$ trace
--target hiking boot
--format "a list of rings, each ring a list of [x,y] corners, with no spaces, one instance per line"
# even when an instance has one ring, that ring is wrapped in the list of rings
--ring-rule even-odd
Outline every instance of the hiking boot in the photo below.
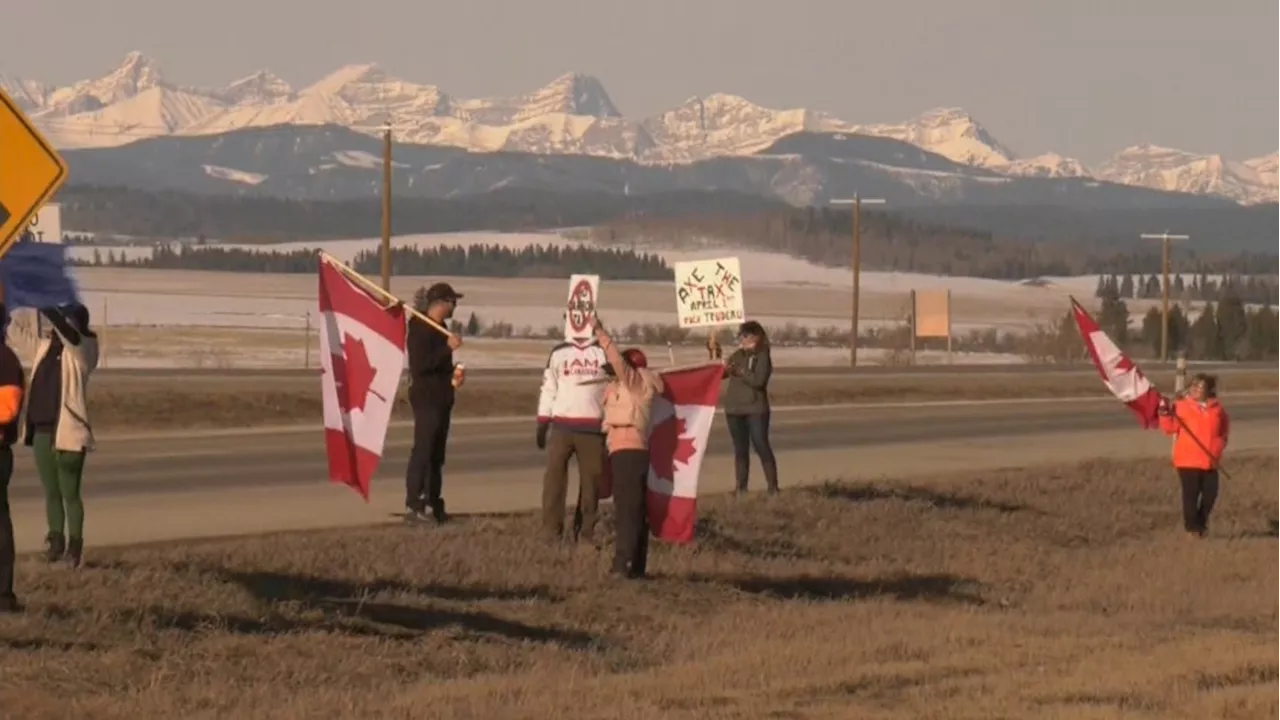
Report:
[[[45,561],[51,564],[61,560],[66,549],[64,536],[60,533],[49,533],[46,538],[45,543]]]
[[[442,524],[448,522],[450,518],[445,509],[445,502],[441,499],[432,505],[431,512],[431,516],[437,524]]]
[[[69,566],[73,569],[79,568],[82,564],[83,548],[83,539],[79,538],[72,538],[69,543],[65,558]]]

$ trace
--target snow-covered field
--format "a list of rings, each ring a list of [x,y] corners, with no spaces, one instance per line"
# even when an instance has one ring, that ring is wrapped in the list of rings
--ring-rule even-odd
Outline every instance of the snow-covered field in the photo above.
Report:
[[[316,276],[79,267],[74,271],[84,299],[99,323],[110,327],[227,328],[293,329],[300,333],[315,316]],[[907,317],[910,290],[949,289],[952,294],[953,330],[958,334],[987,329],[1019,333],[1053,322],[1067,311],[1069,295],[1092,305],[1097,276],[1046,278],[1036,285],[986,279],[883,272],[862,273],[861,329],[900,323]],[[677,250],[656,247],[636,249],[657,253],[669,262],[737,255],[742,266],[747,314],[768,326],[800,325],[815,329],[830,327],[848,330],[851,277],[847,269],[822,267],[787,255],[720,248]],[[503,320],[519,331],[540,332],[559,323],[567,289],[565,280],[474,278],[448,278],[465,296],[456,318],[465,322],[473,311],[485,324]],[[606,281],[600,291],[600,314],[611,325],[674,323],[675,297],[671,283]],[[556,232],[539,233],[462,233],[398,237],[393,244],[403,247],[498,245],[514,249],[535,245],[579,245]],[[257,251],[323,250],[348,262],[360,251],[378,248],[377,238],[246,246],[223,245]],[[262,352],[250,353],[250,348],[221,347],[215,364],[240,364],[233,356],[248,352],[271,364],[301,364],[301,343],[277,351],[270,362]],[[439,277],[393,277],[393,291],[403,298]],[[150,246],[96,247],[103,258],[109,251],[134,257],[150,254]],[[832,354],[831,362],[843,362],[841,351],[802,350],[813,360]],[[76,259],[91,260],[95,247],[74,246],[69,250]],[[1151,302],[1130,301],[1137,321]],[[991,358],[1002,363],[1012,358]]]

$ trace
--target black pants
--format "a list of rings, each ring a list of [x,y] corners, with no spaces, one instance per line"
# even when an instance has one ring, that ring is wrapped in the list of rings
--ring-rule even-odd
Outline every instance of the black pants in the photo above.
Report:
[[[13,455],[11,446],[3,445],[0,448],[0,603],[14,600],[14,578],[15,548],[14,535],[8,494],[9,486],[13,471]]]
[[[1217,470],[1206,470],[1190,468],[1177,468],[1181,486],[1184,527],[1187,532],[1203,532],[1207,530],[1209,517],[1217,498],[1219,487],[1219,474]]]
[[[726,421],[732,441],[735,461],[736,489],[740,491],[747,490],[750,462],[749,450],[753,447],[762,464],[767,487],[771,490],[776,490],[778,485],[776,460],[769,439],[770,412],[766,411],[761,414],[742,415],[736,414],[725,414]]]
[[[648,537],[649,531],[646,506],[647,482],[650,462],[648,450],[620,450],[609,455],[616,520],[615,554],[611,570],[633,577],[644,576],[647,562]]]
[[[414,443],[410,453],[406,478],[406,508],[417,511],[425,511],[428,507],[437,512],[443,512],[442,486],[443,482],[442,471],[446,456],[446,449],[451,419],[452,406],[433,406],[425,405],[414,405]]]

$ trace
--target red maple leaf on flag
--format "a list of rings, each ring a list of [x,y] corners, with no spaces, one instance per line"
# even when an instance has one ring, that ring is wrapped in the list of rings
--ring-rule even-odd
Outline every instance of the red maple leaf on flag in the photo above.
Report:
[[[363,341],[345,332],[339,353],[332,354],[332,361],[338,404],[342,412],[348,414],[357,408],[363,412],[368,396],[372,394],[385,402],[385,398],[370,389],[378,373],[370,362]]]
[[[697,451],[694,438],[683,435],[687,430],[685,421],[674,414],[653,428],[650,437],[650,455],[651,467],[657,476],[668,481],[674,480],[676,462],[687,466]]]

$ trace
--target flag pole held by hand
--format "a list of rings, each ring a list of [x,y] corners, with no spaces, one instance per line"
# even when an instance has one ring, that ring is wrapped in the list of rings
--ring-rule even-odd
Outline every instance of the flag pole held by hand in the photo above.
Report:
[[[319,251],[320,258],[333,266],[358,285],[370,293],[391,304],[399,304],[403,305],[407,313],[448,337],[456,337],[453,333],[441,324],[407,304],[392,294],[366,278],[333,256],[323,251]]]

